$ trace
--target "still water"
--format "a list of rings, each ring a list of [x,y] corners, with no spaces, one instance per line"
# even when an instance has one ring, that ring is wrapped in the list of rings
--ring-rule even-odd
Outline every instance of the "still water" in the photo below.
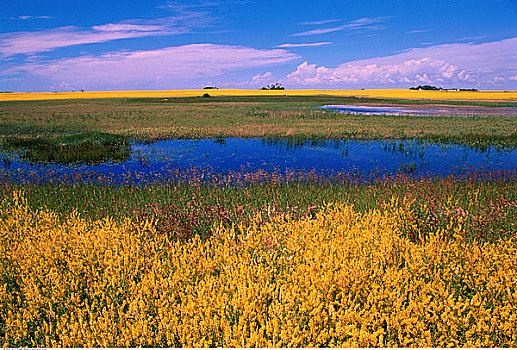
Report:
[[[64,177],[70,181],[81,178],[80,174],[88,174],[89,182],[96,178],[108,179],[114,183],[167,181],[173,174],[193,168],[223,174],[231,172],[264,170],[270,172],[283,172],[291,170],[310,171],[323,175],[343,173],[364,175],[371,178],[403,172],[418,176],[443,176],[478,170],[488,171],[513,170],[517,169],[517,150],[504,150],[493,147],[479,149],[453,144],[436,144],[411,140],[369,141],[338,140],[249,139],[228,138],[215,140],[210,139],[194,140],[168,140],[146,144],[132,143],[130,157],[122,162],[106,162],[99,164],[79,164],[67,165],[24,162],[20,156],[4,153],[0,153],[0,181],[53,181]]]
[[[370,115],[403,115],[426,116],[461,116],[468,117],[475,116],[482,117],[495,115],[498,116],[517,116],[517,107],[484,107],[462,106],[447,106],[425,105],[397,106],[352,105],[326,105],[318,108],[326,109],[349,114]]]

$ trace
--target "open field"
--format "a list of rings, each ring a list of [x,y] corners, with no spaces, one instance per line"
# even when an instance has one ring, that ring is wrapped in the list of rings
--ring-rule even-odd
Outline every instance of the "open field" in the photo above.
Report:
[[[4,175],[0,184],[0,339],[4,347],[246,347],[351,347],[355,346],[426,347],[517,347],[517,298],[517,169],[490,174],[479,170],[457,176],[420,178],[401,173],[367,182],[348,174],[324,177],[312,172],[269,173],[264,171],[211,174],[193,168],[178,170],[179,179],[149,184],[72,182],[72,175],[50,183],[29,180],[19,183]],[[359,116],[315,109],[324,104],[422,104],[430,101],[326,96],[256,96],[163,98],[121,95],[116,98],[0,102],[0,143],[8,151],[25,149],[28,161],[61,163],[128,158],[130,140],[150,141],[163,138],[267,137],[365,139],[418,139],[466,144],[475,147],[497,146],[513,148],[517,147],[517,117],[472,117]],[[451,105],[469,105],[485,108],[517,106],[507,94],[504,101],[447,101]]]
[[[0,102],[0,137],[57,136],[67,132],[98,132],[116,134],[142,140],[178,138],[261,137],[333,138],[350,139],[418,139],[479,145],[496,144],[504,146],[517,145],[517,117],[496,117],[482,118],[406,116],[369,116],[353,115],[320,110],[315,107],[329,104],[372,103],[392,104],[421,103],[423,101],[396,99],[381,100],[365,98],[317,96],[307,97],[270,97],[225,97],[203,98],[197,97],[166,99],[109,99]],[[484,108],[508,107],[517,106],[517,102],[473,101],[467,104]],[[451,105],[462,105],[468,102],[450,101]]]
[[[420,99],[447,100],[509,100],[513,101],[517,100],[517,91],[480,91],[476,92],[462,91],[423,91],[399,89],[373,90],[314,90],[310,89],[304,90],[249,90],[227,89],[211,89],[209,90],[176,90],[154,91],[116,91],[94,92],[63,92],[53,93],[49,92],[35,93],[0,93],[0,101],[46,100],[63,99],[85,99],[108,98],[158,98],[181,97],[190,97],[201,96],[205,93],[215,96],[315,96],[319,95],[336,96],[349,96],[380,98]]]

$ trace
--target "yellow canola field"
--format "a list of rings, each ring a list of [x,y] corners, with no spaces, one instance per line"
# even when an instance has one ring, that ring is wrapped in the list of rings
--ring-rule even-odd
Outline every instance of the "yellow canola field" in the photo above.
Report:
[[[447,228],[456,238],[447,240],[440,230],[419,243],[406,239],[402,232],[415,229],[410,203],[393,203],[384,211],[359,213],[349,206],[329,206],[315,218],[295,221],[285,217],[261,226],[230,228],[217,227],[216,234],[207,241],[171,242],[164,236],[157,236],[151,222],[116,222],[108,218],[94,222],[82,219],[75,213],[63,222],[46,210],[32,212],[18,193],[11,202],[4,200],[0,213],[0,321],[0,335],[4,347],[249,347],[370,347],[374,346],[431,347],[517,347],[517,241],[513,238],[491,243],[462,241],[462,218],[452,219]]]
[[[517,91],[482,91],[478,92],[458,91],[423,91],[400,89],[370,90],[255,90],[223,89],[214,89],[212,90],[182,90],[148,91],[123,91],[89,92],[66,92],[52,93],[48,92],[36,93],[0,93],[0,101],[43,100],[74,99],[122,98],[159,98],[186,97],[201,96],[206,93],[212,96],[301,96],[326,95],[333,96],[355,96],[381,98],[426,99],[434,99],[475,100],[517,100]]]

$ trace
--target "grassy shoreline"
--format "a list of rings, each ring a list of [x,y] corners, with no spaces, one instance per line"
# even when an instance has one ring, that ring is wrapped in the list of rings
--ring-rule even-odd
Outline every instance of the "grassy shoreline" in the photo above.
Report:
[[[10,198],[13,192],[23,192],[29,206],[34,211],[48,209],[64,219],[74,211],[87,218],[97,220],[108,216],[120,221],[127,217],[138,219],[158,219],[158,227],[167,232],[184,237],[209,236],[213,225],[221,223],[228,225],[249,224],[251,219],[259,214],[268,221],[277,216],[287,214],[294,218],[313,216],[329,203],[353,205],[355,210],[362,212],[383,209],[390,201],[410,202],[419,222],[417,228],[425,235],[440,229],[450,215],[461,213],[470,218],[466,231],[474,238],[492,239],[517,233],[517,187],[516,174],[504,177],[493,174],[470,174],[459,177],[414,178],[401,174],[370,182],[352,181],[347,177],[330,179],[320,178],[311,173],[298,174],[291,178],[271,173],[258,172],[238,174],[203,183],[204,173],[193,173],[185,180],[159,184],[114,186],[83,183],[71,184],[2,184],[0,192],[4,198]],[[241,175],[242,185],[235,185]]]

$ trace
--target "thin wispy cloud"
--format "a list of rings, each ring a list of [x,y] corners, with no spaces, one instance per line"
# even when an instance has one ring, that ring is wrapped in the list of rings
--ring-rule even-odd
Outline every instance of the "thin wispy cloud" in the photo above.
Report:
[[[432,31],[428,29],[424,29],[422,30],[412,30],[407,32],[407,33],[412,34],[427,33]]]
[[[318,35],[336,32],[343,31],[354,31],[370,29],[371,30],[381,28],[377,25],[386,21],[385,20],[392,17],[365,17],[348,22],[342,25],[338,26],[323,28],[319,28],[298,33],[291,35],[294,36],[305,36]]]
[[[220,76],[236,70],[280,64],[301,58],[299,56],[282,49],[264,50],[238,46],[207,44],[192,44],[146,51],[118,52],[95,56],[86,56],[35,63],[28,63],[0,73],[9,76],[19,74],[47,79],[54,82],[67,81],[70,85],[92,89],[111,89],[115,86],[129,88],[164,84],[176,87],[192,80]]]
[[[38,19],[50,19],[53,17],[49,16],[18,16],[16,17],[9,17],[9,19],[14,20],[21,20]]]
[[[297,24],[301,25],[321,25],[338,22],[342,20],[338,19],[329,19],[327,20],[314,21],[300,22]]]
[[[224,17],[236,7],[250,3],[253,1],[247,0],[222,1],[220,0],[191,0],[187,1],[170,1],[163,5],[158,6],[158,8],[168,10],[176,14],[202,13],[208,16],[213,16],[215,19],[214,13],[218,13]]]
[[[206,1],[202,0],[200,1],[192,0],[194,1],[183,2],[175,1],[171,1],[164,5],[159,6],[159,8],[171,10],[181,12],[193,10],[197,10],[202,9],[214,7],[221,5],[216,1]]]
[[[480,44],[460,43],[439,45],[423,48],[417,48],[395,55],[348,62],[342,64],[334,68],[330,68],[305,62],[297,67],[296,71],[289,73],[282,82],[287,85],[331,87],[406,87],[417,84],[428,84],[449,87],[480,87],[484,86],[516,88],[515,84],[509,77],[517,76],[517,37],[499,41]]]
[[[333,43],[331,42],[317,42],[313,43],[294,43],[296,44],[291,43],[287,43],[275,46],[278,48],[288,48],[307,47],[311,47],[329,45]]]
[[[106,24],[104,25],[94,26],[91,28],[95,31],[104,32],[157,32],[162,31],[167,29],[162,25],[149,25],[127,24]]]
[[[64,47],[87,44],[107,42],[115,40],[156,36],[183,34],[190,32],[197,27],[202,27],[207,25],[206,19],[196,14],[191,14],[175,17],[170,17],[147,21],[141,20],[124,21],[119,23],[110,23],[91,27],[87,29],[83,29],[73,26],[66,26],[53,29],[38,31],[30,31],[7,33],[0,34],[0,57],[7,57],[19,54],[31,54],[50,51]]]
[[[476,36],[462,37],[454,40],[461,41],[473,42],[476,41],[484,40],[488,39],[488,36],[484,35],[478,35],[480,36]]]

